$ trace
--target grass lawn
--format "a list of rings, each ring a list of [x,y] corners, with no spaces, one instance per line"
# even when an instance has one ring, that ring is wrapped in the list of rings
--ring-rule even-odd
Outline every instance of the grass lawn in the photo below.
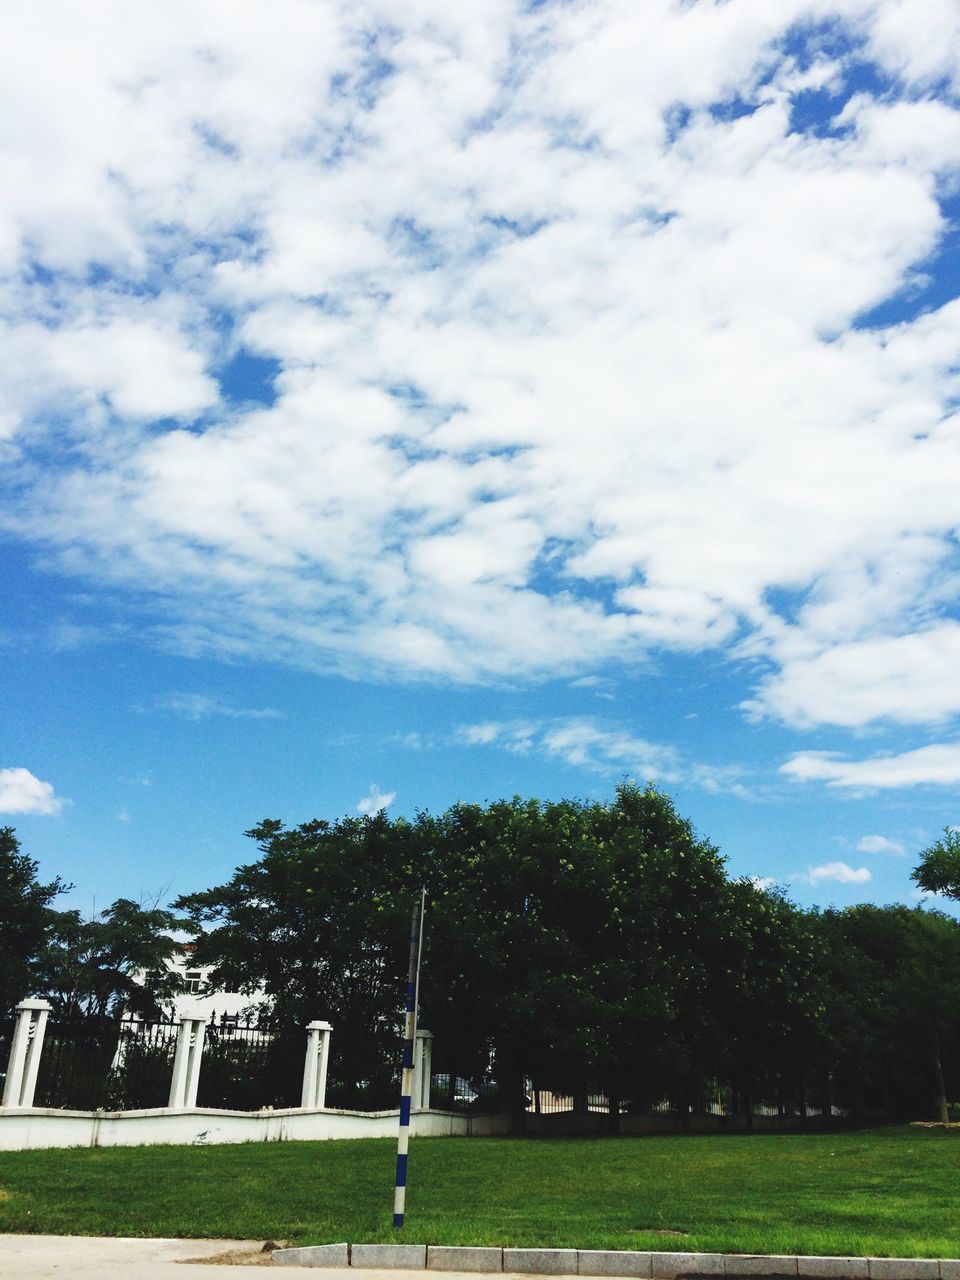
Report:
[[[428,1243],[899,1256],[960,1256],[960,1131],[900,1127],[827,1134],[690,1135],[589,1139],[424,1139],[412,1141],[406,1227],[399,1233],[391,1228],[395,1144],[386,1140],[0,1153],[0,1231],[12,1232],[284,1239],[296,1243],[409,1240]]]

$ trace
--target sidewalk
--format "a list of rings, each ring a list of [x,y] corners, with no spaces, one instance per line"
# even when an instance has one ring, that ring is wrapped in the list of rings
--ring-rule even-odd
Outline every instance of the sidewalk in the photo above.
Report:
[[[27,1235],[1,1235],[0,1240],[0,1277],[4,1280],[97,1280],[223,1280],[241,1278],[237,1265],[207,1263],[184,1265],[187,1260],[218,1257],[231,1253],[260,1260],[262,1241],[115,1238]],[[304,1268],[274,1265],[265,1257],[265,1267],[249,1275],[305,1278]]]
[[[299,1266],[275,1263],[259,1241],[111,1238],[26,1235],[4,1235],[0,1237],[0,1280],[209,1280],[240,1280],[237,1266],[265,1267],[257,1275],[300,1280],[317,1271],[303,1257]],[[837,1280],[960,1280],[960,1259],[801,1258],[757,1255],[672,1254],[668,1255],[608,1254],[542,1250],[504,1250],[502,1261],[506,1265],[508,1252],[517,1271],[480,1266],[472,1274],[496,1273],[500,1280],[524,1280],[548,1275],[554,1280],[582,1280],[582,1276],[622,1278],[639,1275],[626,1264],[640,1257],[659,1260],[657,1265],[646,1267],[642,1274],[727,1278],[741,1280],[780,1280],[784,1277],[819,1277]],[[388,1280],[465,1280],[466,1270],[427,1269],[403,1270],[379,1265],[386,1260],[371,1254],[351,1267],[322,1265],[323,1280],[362,1280]],[[296,1250],[305,1255],[346,1246],[324,1246]],[[522,1258],[523,1254],[555,1254],[554,1258]],[[454,1258],[444,1256],[437,1264],[456,1265]],[[438,1252],[452,1255],[460,1251],[447,1248]],[[572,1268],[564,1255],[574,1253]],[[674,1270],[665,1265],[669,1258],[678,1269]],[[372,1251],[379,1246],[361,1246]]]
[[[25,1235],[0,1235],[0,1279],[5,1280],[106,1280],[243,1280],[244,1275],[265,1280],[302,1280],[318,1272],[303,1267],[273,1264],[262,1252],[262,1241],[160,1239]],[[423,1280],[423,1274],[372,1268],[363,1271],[364,1280]],[[357,1280],[357,1271],[346,1268],[325,1268],[322,1273],[324,1280]],[[464,1280],[463,1273],[432,1271],[429,1280]],[[219,1258],[233,1253],[233,1263],[199,1262],[193,1260]],[[257,1266],[262,1262],[262,1269],[240,1272],[238,1266]],[[251,1260],[245,1263],[239,1260],[244,1256]],[[514,1280],[530,1280],[518,1275]]]

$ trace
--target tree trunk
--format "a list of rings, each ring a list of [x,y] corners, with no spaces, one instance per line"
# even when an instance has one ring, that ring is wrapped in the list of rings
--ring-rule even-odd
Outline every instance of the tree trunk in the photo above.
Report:
[[[611,1091],[608,1096],[608,1132],[612,1134],[620,1134],[620,1108],[621,1104],[619,1096],[616,1092]]]
[[[862,1121],[864,1114],[864,1098],[863,1075],[858,1067],[853,1086],[852,1107],[853,1119],[858,1122]]]
[[[751,1089],[742,1089],[740,1092],[740,1104],[744,1119],[744,1126],[746,1130],[752,1131],[753,1127],[753,1099]]]
[[[935,1098],[939,1121],[946,1124],[949,1118],[944,1077],[942,1067],[939,1031],[934,1023],[932,1041],[932,1063],[934,1072]]]
[[[495,1057],[497,1069],[497,1078],[505,1101],[510,1109],[512,1121],[512,1131],[516,1134],[524,1133],[526,1126],[526,1109],[527,1101],[523,1086],[524,1078],[521,1055],[514,1043],[508,1041],[498,1044]]]
[[[821,1092],[823,1115],[827,1120],[832,1120],[833,1116],[834,1095],[833,1092],[833,1079],[830,1072],[824,1072],[821,1079]]]
[[[689,1132],[690,1128],[690,1095],[688,1083],[685,1079],[680,1086],[676,1104],[678,1112],[678,1127],[681,1132]]]

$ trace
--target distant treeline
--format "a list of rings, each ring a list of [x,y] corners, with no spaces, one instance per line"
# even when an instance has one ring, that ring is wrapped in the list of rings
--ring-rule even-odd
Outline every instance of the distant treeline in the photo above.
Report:
[[[434,1033],[438,1055],[460,1076],[479,1080],[493,1073],[504,1100],[522,1110],[525,1082],[576,1097],[602,1091],[618,1107],[644,1110],[668,1098],[683,1116],[704,1107],[706,1082],[720,1080],[736,1092],[745,1113],[762,1101],[790,1108],[841,1106],[853,1114],[946,1118],[948,1099],[960,1099],[960,924],[938,911],[900,906],[805,911],[777,891],[728,876],[723,859],[659,790],[622,785],[611,803],[514,801],[454,806],[439,816],[347,818],[286,829],[271,819],[251,831],[261,855],[223,885],[178,899],[173,908],[196,936],[195,963],[214,965],[213,983],[222,990],[267,991],[279,1016],[301,1025],[319,1016],[333,1022],[338,1077],[379,1084],[395,1074],[412,902],[424,886],[428,896],[420,1021]],[[10,1002],[28,982],[62,1003],[66,995],[35,955],[13,980],[0,953],[0,993]]]

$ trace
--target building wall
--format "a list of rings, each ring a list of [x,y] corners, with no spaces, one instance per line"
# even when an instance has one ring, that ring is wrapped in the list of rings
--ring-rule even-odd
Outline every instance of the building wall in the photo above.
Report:
[[[178,953],[168,961],[168,967],[186,978],[188,974],[199,974],[199,989],[189,991],[175,998],[167,1009],[175,1018],[185,1015],[212,1019],[213,1015],[242,1016],[249,1012],[269,1005],[268,997],[263,992],[245,993],[206,990],[212,966],[202,966],[193,962],[188,949]]]

